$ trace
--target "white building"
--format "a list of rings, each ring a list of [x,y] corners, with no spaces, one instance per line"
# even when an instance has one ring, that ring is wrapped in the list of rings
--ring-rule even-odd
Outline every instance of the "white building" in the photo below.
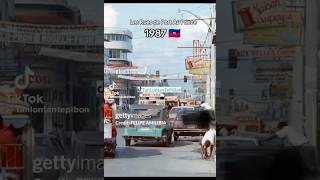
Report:
[[[131,65],[131,61],[129,61],[127,55],[128,53],[132,53],[133,48],[132,47],[132,37],[133,37],[132,33],[128,30],[115,29],[109,28],[105,28],[104,33],[105,39],[104,43],[104,47],[109,50],[109,61],[110,65],[115,66],[120,66],[124,67],[129,66]]]
[[[109,54],[108,61],[108,63],[104,66],[108,66],[112,68],[125,67],[130,67],[132,66],[132,62],[128,59],[128,53],[132,53],[133,48],[132,47],[132,39],[133,37],[132,32],[126,29],[106,28],[104,30],[104,45],[105,51],[109,51],[105,53],[105,57],[107,53]],[[129,80],[120,79],[115,76],[118,74],[109,74],[109,78],[117,84],[117,86],[116,90],[118,90],[120,94],[120,96],[126,96],[133,95],[133,93],[131,89],[130,90],[131,85]],[[125,103],[129,104],[130,100],[125,98],[123,99],[119,98],[121,99],[116,99],[116,104],[121,105]],[[108,72],[104,72],[107,73],[108,75]]]

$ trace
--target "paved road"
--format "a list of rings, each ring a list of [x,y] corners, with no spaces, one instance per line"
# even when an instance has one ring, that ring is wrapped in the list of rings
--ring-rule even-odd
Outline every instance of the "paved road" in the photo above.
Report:
[[[104,162],[104,175],[106,176],[208,176],[215,177],[216,164],[214,160],[204,160],[200,159],[200,153],[199,138],[181,138],[168,147],[162,147],[161,142],[138,142],[129,147],[125,147],[123,137],[122,139],[123,129],[119,127],[117,140],[118,144],[116,157],[113,159],[107,158]]]

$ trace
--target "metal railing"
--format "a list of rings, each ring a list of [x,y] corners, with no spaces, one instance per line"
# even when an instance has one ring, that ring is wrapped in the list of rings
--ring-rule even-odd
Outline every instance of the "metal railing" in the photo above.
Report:
[[[24,169],[23,162],[23,144],[0,144],[0,168],[6,170],[22,170]]]

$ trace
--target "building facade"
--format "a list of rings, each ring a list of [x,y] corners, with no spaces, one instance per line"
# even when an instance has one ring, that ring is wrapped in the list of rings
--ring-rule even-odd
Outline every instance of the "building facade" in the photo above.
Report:
[[[133,49],[132,44],[132,40],[133,36],[131,31],[125,29],[121,29],[105,28],[104,31],[104,41],[105,55],[106,57],[108,52],[108,61],[105,65],[106,68],[114,69],[115,70],[119,69],[132,68],[132,62],[128,58],[128,53],[132,53]],[[107,69],[104,76],[108,75],[110,79],[116,83],[115,90],[119,91],[120,96],[129,96],[134,94],[131,88],[131,81],[126,79],[121,79],[117,77],[118,74],[111,74]],[[119,105],[126,104],[130,104],[130,98],[116,98],[116,104]],[[108,82],[111,83],[113,82]]]

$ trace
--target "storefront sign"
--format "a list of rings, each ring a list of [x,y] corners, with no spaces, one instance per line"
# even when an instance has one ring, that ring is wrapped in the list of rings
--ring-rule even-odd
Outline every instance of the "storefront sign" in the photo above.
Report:
[[[304,31],[304,11],[302,10],[298,10],[298,9],[294,11],[289,11],[287,12],[286,21],[286,25],[282,27],[276,27],[270,28],[258,29],[247,31],[245,31],[243,35],[244,39],[244,44],[259,45],[302,45],[304,40],[304,35],[303,37]]]
[[[106,74],[117,75],[129,75],[146,74],[147,72],[147,67],[118,67],[106,66],[104,70],[105,75]]]
[[[288,81],[290,76],[291,76],[291,73],[285,72],[256,72],[255,75],[255,83],[262,83],[279,82],[286,82]]]
[[[272,27],[279,26],[284,26],[285,9],[286,5],[286,0],[237,0],[232,3],[233,12],[234,26],[236,32],[246,30],[260,28]]]
[[[272,62],[264,63],[260,63],[256,64],[255,73],[255,81],[258,82],[262,83],[271,82],[284,82],[289,80],[289,76],[290,78],[292,75],[293,67],[292,63],[283,63],[278,61],[274,61]]]
[[[186,70],[192,69],[203,68],[209,68],[210,66],[210,60],[207,60],[200,57],[189,57],[185,60]]]
[[[275,96],[282,97],[292,94],[291,93],[290,89],[293,89],[288,87],[290,87],[290,84],[288,83],[272,83],[271,89],[270,87],[271,93],[270,91],[271,96]]]
[[[189,74],[196,75],[205,75],[209,74],[209,68],[198,68],[196,69],[189,69]]]
[[[293,68],[292,64],[281,64],[269,63],[267,64],[257,64],[256,67],[256,73],[261,72],[285,72],[292,71],[293,69]]]
[[[19,43],[27,44],[50,45],[77,46],[84,46],[82,45],[90,46],[101,45],[103,42],[103,30],[95,26],[85,25],[74,25],[76,26],[68,25],[64,26],[60,25],[40,25],[20,23],[6,22],[0,22],[0,42]]]
[[[235,48],[229,50],[234,53],[233,56],[245,58],[295,58],[296,56],[296,48],[294,47],[260,47],[256,48],[239,48],[235,49]]]

